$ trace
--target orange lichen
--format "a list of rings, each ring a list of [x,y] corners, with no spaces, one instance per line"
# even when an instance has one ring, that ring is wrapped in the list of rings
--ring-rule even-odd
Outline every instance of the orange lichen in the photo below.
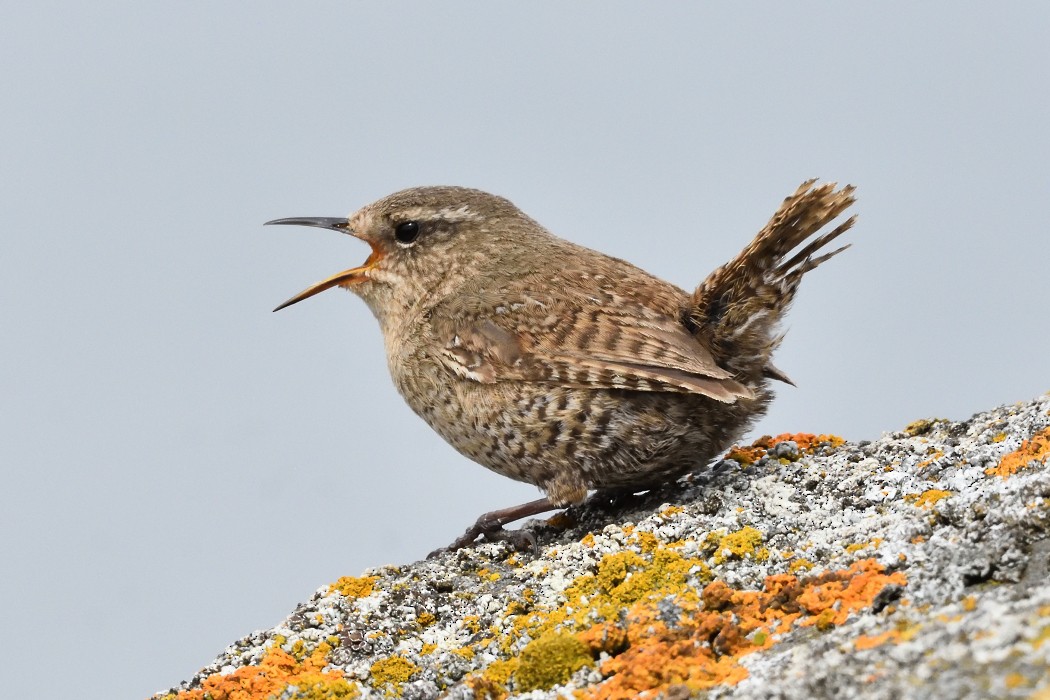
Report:
[[[804,592],[798,596],[798,603],[809,614],[818,616],[826,612],[832,613],[832,622],[836,625],[842,624],[852,612],[869,607],[881,590],[888,584],[905,585],[906,579],[901,571],[886,575],[882,566],[873,559],[865,559],[854,563],[847,571],[830,572],[810,580],[810,584]],[[816,624],[818,620],[811,618],[800,623],[804,626]]]
[[[755,441],[754,445],[768,449],[779,443],[790,441],[795,442],[800,450],[811,453],[820,446],[825,445],[836,448],[845,443],[844,438],[832,434],[784,433],[773,437],[764,436]]]
[[[614,656],[601,665],[601,672],[609,678],[602,684],[576,692],[579,698],[599,700],[627,700],[648,691],[665,691],[678,684],[693,692],[719,685],[732,685],[747,677],[747,670],[738,662],[741,656],[772,646],[795,626],[815,625],[820,629],[840,624],[853,612],[868,606],[886,585],[906,583],[903,573],[886,574],[876,560],[858,561],[848,569],[801,580],[792,575],[768,576],[761,591],[739,591],[718,580],[705,586],[698,601],[685,595],[674,598],[680,613],[677,622],[668,622],[667,612],[652,600],[641,600],[630,606],[619,623],[604,622],[577,636],[595,652],[604,651]],[[616,638],[612,628],[623,625],[628,647],[620,653],[608,641]]]
[[[353,599],[365,597],[369,596],[373,592],[375,583],[379,578],[374,576],[358,577],[343,576],[329,587],[329,592],[338,592],[347,597]]]
[[[929,458],[918,463],[916,466],[917,469],[922,469],[928,466],[937,460],[944,456],[944,451],[937,449],[939,450],[935,450]]]
[[[260,700],[280,696],[283,690],[291,684],[299,688],[296,697],[324,699],[353,698],[359,695],[358,688],[344,680],[341,670],[321,671],[327,665],[327,655],[331,648],[322,642],[313,653],[300,661],[276,646],[269,648],[257,665],[242,667],[226,675],[213,674],[202,680],[200,688],[180,692],[171,697],[175,700]]]
[[[890,630],[879,634],[870,636],[866,635],[859,636],[854,642],[854,646],[858,651],[862,651],[875,648],[880,646],[891,640],[895,641],[899,639],[900,633],[896,630]]]
[[[766,455],[766,451],[763,447],[755,446],[745,447],[737,446],[733,446],[727,453],[724,458],[734,460],[743,465],[748,465],[756,462]]]
[[[1033,462],[1044,463],[1050,455],[1050,427],[1048,427],[1023,442],[1018,450],[1004,455],[997,466],[985,470],[986,474],[999,476],[1005,479],[1011,476],[1021,469],[1026,467]]]
[[[726,454],[725,458],[734,460],[745,466],[755,463],[764,457],[777,443],[791,441],[795,442],[801,452],[812,453],[819,447],[825,445],[836,448],[845,443],[844,439],[838,436],[829,434],[789,433],[784,433],[776,436],[763,436],[759,438],[750,446],[744,446],[734,445]]]
[[[624,629],[612,623],[602,623],[577,635],[580,639],[591,651],[592,655],[597,656],[603,652],[614,655],[626,650],[629,645],[627,633]]]

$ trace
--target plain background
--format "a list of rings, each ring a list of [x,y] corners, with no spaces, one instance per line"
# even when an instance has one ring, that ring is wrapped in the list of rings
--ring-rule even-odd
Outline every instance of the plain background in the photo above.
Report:
[[[852,249],[805,279],[777,362],[799,385],[786,388],[754,434],[809,430],[869,440],[925,415],[964,419],[976,411],[1047,391],[1048,195],[1050,191],[1050,5],[1043,3],[952,3],[749,3],[746,8],[694,3],[233,3],[179,2],[7,3],[0,31],[0,223],[4,230],[0,262],[0,498],[4,697],[138,698],[187,678],[235,639],[278,622],[317,587],[375,564],[410,562],[452,539],[481,512],[536,497],[535,489],[496,477],[453,452],[403,405],[388,379],[378,327],[362,302],[337,289],[275,315],[269,309],[317,279],[360,263],[369,251],[360,242],[322,230],[261,227],[267,219],[300,215],[339,216],[392,191],[420,184],[462,184],[504,194],[559,235],[622,257],[687,288],[741,249],[801,180],[816,176],[859,186]]]

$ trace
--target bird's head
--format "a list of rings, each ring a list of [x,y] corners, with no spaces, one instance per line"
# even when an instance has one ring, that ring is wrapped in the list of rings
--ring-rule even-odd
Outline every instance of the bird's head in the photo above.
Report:
[[[504,258],[508,250],[521,250],[531,236],[550,236],[508,200],[477,190],[458,187],[422,187],[400,191],[366,206],[346,218],[297,217],[272,220],[266,224],[300,225],[327,228],[359,238],[370,245],[371,253],[362,265],[342,271],[312,285],[276,308],[280,310],[332,287],[342,286],[363,298],[382,323],[391,312],[419,303],[421,297],[445,293],[477,274],[483,274],[487,262]]]

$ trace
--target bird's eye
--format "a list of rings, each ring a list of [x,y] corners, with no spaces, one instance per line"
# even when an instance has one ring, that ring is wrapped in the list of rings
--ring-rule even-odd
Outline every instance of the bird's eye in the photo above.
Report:
[[[419,235],[420,229],[418,222],[414,221],[406,221],[396,226],[394,235],[397,242],[403,245],[408,245],[414,242]]]

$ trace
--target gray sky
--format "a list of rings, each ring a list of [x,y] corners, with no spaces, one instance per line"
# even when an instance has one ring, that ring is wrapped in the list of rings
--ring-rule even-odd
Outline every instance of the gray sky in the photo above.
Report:
[[[267,219],[299,215],[338,216],[407,185],[461,184],[504,194],[559,235],[621,257],[688,288],[743,247],[800,181],[815,176],[858,185],[860,223],[847,235],[855,247],[805,279],[777,362],[799,385],[785,388],[756,433],[831,432],[866,440],[924,415],[954,418],[1049,390],[1047,314],[1050,170],[1050,6],[1044,3],[720,4],[528,3],[39,3],[8,4],[0,30],[0,182],[4,244],[0,259],[0,334],[1,606],[9,631],[0,662],[6,697],[65,697],[72,682],[83,698],[140,697],[188,677],[234,639],[277,622],[318,586],[373,565],[409,562],[454,538],[481,512],[536,497],[536,490],[490,474],[451,450],[405,407],[389,381],[377,324],[361,301],[337,289],[275,315],[269,310],[311,282],[364,261],[367,246],[328,231],[260,226]]]

